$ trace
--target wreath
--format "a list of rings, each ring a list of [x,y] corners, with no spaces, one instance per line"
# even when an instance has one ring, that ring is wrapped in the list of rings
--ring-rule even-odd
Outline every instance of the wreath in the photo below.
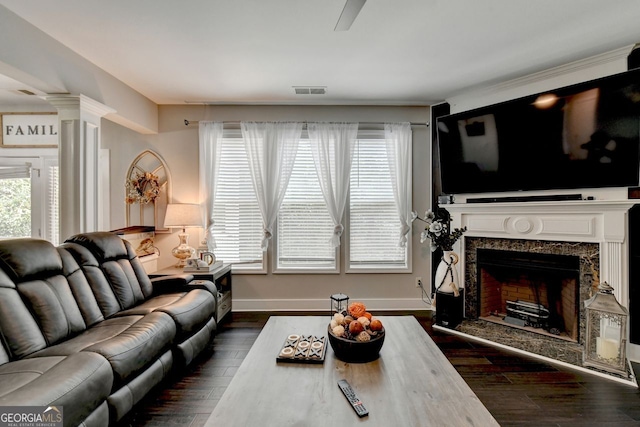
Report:
[[[136,176],[127,181],[126,186],[127,194],[125,200],[127,205],[128,204],[138,203],[143,204],[153,203],[160,193],[160,185],[157,176],[149,172],[142,173],[136,172]]]

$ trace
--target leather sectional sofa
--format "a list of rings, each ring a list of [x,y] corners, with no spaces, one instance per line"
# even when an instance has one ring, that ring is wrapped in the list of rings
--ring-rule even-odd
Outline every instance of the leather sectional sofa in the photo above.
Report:
[[[192,275],[171,276],[150,280],[129,243],[109,232],[96,232],[73,236],[57,248],[45,240],[19,239],[0,241],[0,406],[63,406],[64,426],[103,426],[115,424],[150,390],[172,371],[185,366],[210,345],[216,329],[217,289],[211,281],[193,281]]]

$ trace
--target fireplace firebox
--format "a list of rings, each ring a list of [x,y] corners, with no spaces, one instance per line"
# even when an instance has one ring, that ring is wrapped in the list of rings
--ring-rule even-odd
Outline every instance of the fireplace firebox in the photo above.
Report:
[[[572,341],[577,343],[579,336],[579,306],[578,287],[580,276],[580,259],[576,256],[488,249],[478,249],[477,255],[478,307],[479,318],[492,322]]]

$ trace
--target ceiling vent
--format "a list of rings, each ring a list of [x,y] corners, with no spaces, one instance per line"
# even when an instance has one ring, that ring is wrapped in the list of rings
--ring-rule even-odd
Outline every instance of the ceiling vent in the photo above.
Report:
[[[325,95],[326,93],[326,87],[321,86],[313,87],[293,86],[296,95]]]
[[[35,93],[29,90],[25,89],[18,89],[17,91],[23,94],[31,96],[35,95]]]

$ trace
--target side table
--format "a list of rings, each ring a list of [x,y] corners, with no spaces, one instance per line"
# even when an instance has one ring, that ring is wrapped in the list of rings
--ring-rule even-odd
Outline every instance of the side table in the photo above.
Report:
[[[217,269],[209,272],[185,272],[181,269],[171,267],[159,270],[149,274],[150,278],[160,277],[164,276],[180,274],[192,274],[197,279],[213,281],[216,286],[218,291],[217,321],[220,323],[226,315],[230,313],[232,308],[232,283],[231,264],[224,264]]]

